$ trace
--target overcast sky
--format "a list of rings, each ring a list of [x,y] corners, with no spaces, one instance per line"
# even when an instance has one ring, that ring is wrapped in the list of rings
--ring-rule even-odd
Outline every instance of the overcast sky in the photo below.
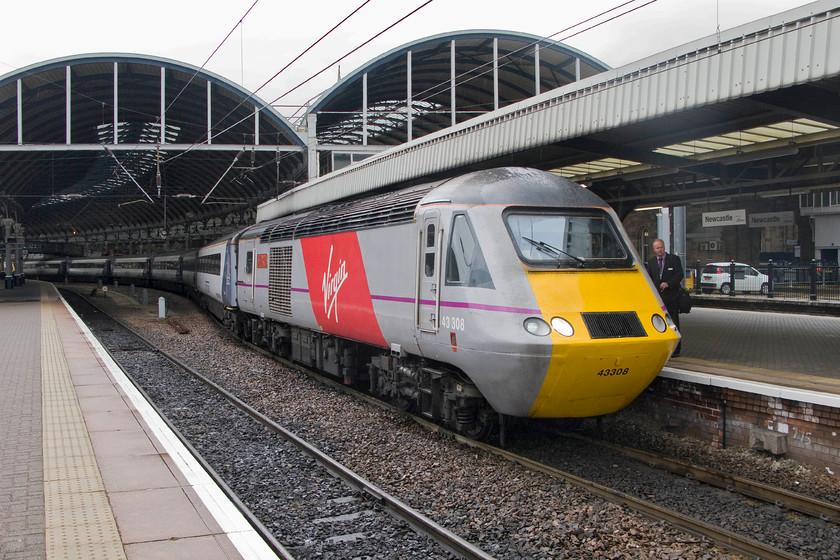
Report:
[[[307,1],[253,0],[0,0],[0,76],[53,58],[92,53],[125,53],[159,56],[195,65],[203,67],[251,90],[256,90],[331,28],[365,2],[361,0],[311,0]],[[362,9],[303,57],[257,93],[265,101],[273,101],[419,7],[418,11],[339,63],[342,76],[392,48],[433,34],[466,29],[498,29],[552,37],[616,67],[682,44],[724,30],[809,3],[801,0],[501,0],[420,0],[369,0]],[[335,83],[340,71],[335,65],[318,78],[276,102],[292,106],[304,104]],[[617,6],[616,10],[570,31],[562,31]],[[573,33],[632,9],[636,10],[571,37]],[[289,117],[294,109],[281,107],[280,112]],[[224,40],[241,19],[243,24]]]

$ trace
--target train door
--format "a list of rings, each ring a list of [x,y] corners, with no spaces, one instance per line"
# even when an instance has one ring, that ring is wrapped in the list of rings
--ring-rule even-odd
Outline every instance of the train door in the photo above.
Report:
[[[220,256],[220,259],[217,265],[220,267],[220,286],[223,305],[232,307],[236,307],[237,303],[236,276],[236,241],[228,240]],[[212,296],[213,294],[213,287],[208,286],[209,290],[207,293]],[[213,271],[206,271],[213,275]],[[215,263],[211,261],[211,267]]]
[[[256,246],[258,239],[252,238],[240,244],[245,251],[244,275],[243,280],[245,289],[242,293],[243,298],[247,304],[253,307],[255,297],[256,277]]]
[[[439,329],[440,305],[440,288],[442,233],[439,225],[440,217],[438,210],[431,210],[424,213],[421,229],[418,234],[418,262],[417,283],[418,289],[415,318],[417,327],[421,333],[436,333]]]

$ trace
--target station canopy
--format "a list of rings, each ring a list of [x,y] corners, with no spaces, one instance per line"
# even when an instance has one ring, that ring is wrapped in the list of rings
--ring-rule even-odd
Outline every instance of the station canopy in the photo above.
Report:
[[[339,166],[325,162],[324,153],[340,153],[343,148],[356,153],[398,145],[545,92],[603,72],[610,67],[595,58],[559,42],[529,34],[494,30],[471,30],[435,35],[400,46],[378,57],[346,76],[314,102],[306,113],[317,118],[318,149],[322,151],[321,172],[332,170]]]
[[[306,178],[303,140],[283,116],[245,89],[217,75],[181,62],[139,55],[97,54],[50,60],[0,77],[0,211],[25,226],[26,241],[71,239],[79,232],[127,232],[153,227],[165,237],[168,228],[204,222],[248,208]]]

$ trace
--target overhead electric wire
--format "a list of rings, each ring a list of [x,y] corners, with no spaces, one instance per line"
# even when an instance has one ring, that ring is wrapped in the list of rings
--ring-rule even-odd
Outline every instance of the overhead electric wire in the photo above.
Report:
[[[427,1],[359,45],[346,53],[331,63],[296,86],[282,94],[270,102],[266,103],[261,109],[272,106],[272,104],[301,87],[332,67],[348,56],[354,53],[420,10],[435,0],[427,0]],[[216,133],[211,137],[214,138],[240,124],[252,116],[248,115]],[[167,162],[176,159],[189,152],[199,144],[195,144],[189,148],[167,160]],[[363,5],[350,14],[351,16],[368,2],[366,0]],[[347,18],[341,21],[342,24]],[[265,83],[261,88],[265,86]]]
[[[164,115],[171,108],[197,76],[218,52],[235,31],[239,27],[243,24],[244,19],[248,16],[260,0],[255,0],[251,5],[212,52],[205,60],[199,68],[195,70],[191,77],[187,80],[179,91],[169,104],[163,110]],[[143,192],[150,201],[152,200],[139,184],[112,152],[109,153],[123,170],[131,179]],[[155,115],[155,123],[160,126],[160,138],[165,139],[166,130],[163,130],[162,122],[163,114],[159,115]],[[161,177],[160,155],[158,152],[157,159],[158,173],[155,178]],[[129,155],[134,154],[136,150],[132,150]],[[117,123],[114,123],[114,127],[117,128]]]
[[[499,58],[499,60],[508,60],[500,64],[499,68],[515,63],[520,60],[524,60],[525,57],[516,57],[515,55],[540,43],[586,24],[637,2],[639,0],[629,0],[615,6],[567,27],[539,40],[529,43],[510,52]],[[465,84],[481,77],[493,71],[492,66],[494,62],[490,61],[455,76],[456,86]],[[609,18],[556,40],[558,42],[565,41],[582,33],[598,27],[656,2],[658,0],[650,0],[642,4],[631,8]],[[449,87],[449,78],[427,88],[413,96],[413,101],[420,103],[428,101]],[[298,88],[306,82],[304,82],[276,99],[284,96]],[[326,68],[310,78],[309,81],[328,68]],[[489,68],[482,72],[475,73],[482,68]],[[425,97],[421,97],[425,94],[429,94]],[[372,112],[376,115],[376,109]],[[359,47],[350,53],[355,52]]]
[[[557,41],[564,41],[592,29],[626,15],[656,2],[658,0],[649,0],[649,1],[641,5],[628,10],[584,29],[578,31],[561,39]],[[633,2],[627,2],[618,7],[620,7]],[[562,31],[550,36],[553,37],[553,36],[563,32]],[[613,10],[608,10],[606,13]]]
[[[507,58],[510,60],[502,66],[514,63],[517,60],[512,57],[520,52],[548,39],[597,19],[601,17],[638,1],[639,0],[629,0],[627,1],[574,24],[565,28],[537,41],[534,41],[507,54],[499,58]],[[650,0],[644,4],[633,8],[606,20],[600,22],[583,30],[557,40],[559,42],[575,36],[590,29],[594,28],[646,6],[658,0]],[[434,90],[441,87],[448,88],[449,79],[429,87],[417,94],[421,96]],[[471,70],[455,76],[456,80],[472,74],[478,69],[492,65],[492,61],[478,66]],[[461,81],[460,84],[464,84],[475,78],[481,77],[491,71],[490,70],[473,76],[468,80]],[[426,101],[431,97],[421,98],[414,99],[419,102]],[[296,88],[282,95],[285,96]]]
[[[372,0],[365,0],[365,1],[320,37],[277,72],[272,77],[267,80],[258,88],[251,93],[256,94],[275,79],[283,72],[296,62],[344,23],[348,20]],[[227,115],[229,116],[233,111],[232,111]],[[243,100],[240,105],[245,101]]]
[[[374,40],[423,8],[435,0],[427,0],[427,1],[384,29],[361,44],[308,78],[291,89],[274,99],[270,104],[273,103],[295,91],[347,57],[354,53]]]
[[[361,4],[305,49],[253,92],[250,93],[247,98],[243,99],[219,121],[223,121],[233,114],[233,112],[244,104],[244,102],[253,97],[258,92],[275,79],[284,71],[297,61],[329,35],[342,25],[371,1],[365,0]],[[193,145],[181,153],[166,160],[167,163],[187,153],[201,143],[194,141]],[[250,115],[212,136],[211,139],[239,124],[244,122],[245,118],[250,118]],[[259,108],[261,110],[272,104],[267,104]]]
[[[545,39],[550,39],[620,9],[638,1],[636,0],[630,0],[583,20],[545,37]],[[645,3],[628,10],[564,37],[555,41],[560,42],[567,40],[580,34],[633,12],[657,1],[658,0],[650,0]],[[493,62],[491,61],[455,76],[456,86],[461,85],[492,72],[492,67],[480,73],[474,73],[478,70],[485,67],[492,66]],[[448,86],[449,79],[429,87],[418,93],[414,100],[418,102],[427,101],[437,94],[435,89]],[[506,54],[502,57],[509,60],[499,66],[502,67],[513,63],[517,60],[514,55],[538,44],[543,41],[532,42]],[[458,83],[457,80],[469,75],[469,79],[464,79]],[[427,93],[431,94],[426,97],[419,97]],[[520,60],[525,58],[521,56]]]
[[[260,0],[254,0],[253,4],[248,9],[228,33],[225,37],[207,58],[202,64],[186,82],[182,88],[166,108],[165,111],[172,107],[172,106],[195,78],[198,74],[209,62],[217,53],[238,27],[242,25],[244,20],[250,13],[259,1]]]
[[[173,99],[164,109],[164,115],[171,108],[197,76],[218,52],[236,30],[243,24],[244,20],[251,12],[260,0],[255,0],[240,18],[223,39],[201,65],[185,83]],[[155,123],[160,124],[162,115],[156,115]],[[165,131],[161,130],[161,135],[165,137]],[[160,159],[157,164],[160,166]],[[164,163],[168,161],[164,159]]]

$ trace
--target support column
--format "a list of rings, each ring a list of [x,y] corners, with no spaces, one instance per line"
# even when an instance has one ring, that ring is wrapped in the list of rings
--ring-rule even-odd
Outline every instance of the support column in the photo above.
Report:
[[[362,106],[362,145],[367,147],[368,141],[368,74],[366,71],[363,75]]]
[[[119,124],[118,115],[118,63],[114,61],[113,66],[113,143],[114,145],[118,144],[118,128]]]
[[[671,252],[671,235],[670,212],[669,208],[663,207],[657,214],[657,238],[662,239],[664,243],[666,252]]]
[[[159,143],[162,145],[166,143],[165,131],[166,123],[165,87],[165,69],[162,65],[160,69],[160,132]]]
[[[496,36],[493,40],[493,72],[494,106],[494,110],[499,110],[499,81],[498,58],[498,39]]]
[[[317,115],[310,112],[307,116],[307,142],[308,180],[312,180],[319,177],[319,171],[317,147]]]
[[[680,257],[682,261],[684,276],[686,272],[687,241],[686,240],[686,206],[674,207],[673,232],[673,238],[674,244],[673,253]]]
[[[455,51],[455,41],[452,39],[450,46],[450,53],[451,57],[450,66],[450,93],[451,115],[451,125],[453,126],[457,123],[456,112],[456,74]]]
[[[18,78],[17,83],[17,141],[18,145],[23,145],[23,112],[22,89],[22,80]]]
[[[71,93],[72,89],[71,78],[71,68],[69,65],[65,67],[65,120],[66,118],[65,127],[65,142],[67,145],[71,145],[72,131]]]
[[[207,81],[206,88],[206,96],[207,116],[206,121],[207,141],[207,145],[212,144],[212,104],[211,100],[212,90],[212,85],[210,81]]]
[[[407,121],[406,125],[407,131],[407,141],[411,141],[413,138],[413,95],[412,72],[412,51],[408,50],[407,54],[406,65],[407,83],[406,87],[407,91]]]
[[[254,145],[260,145],[260,130],[259,123],[260,109],[256,104],[254,107]]]

